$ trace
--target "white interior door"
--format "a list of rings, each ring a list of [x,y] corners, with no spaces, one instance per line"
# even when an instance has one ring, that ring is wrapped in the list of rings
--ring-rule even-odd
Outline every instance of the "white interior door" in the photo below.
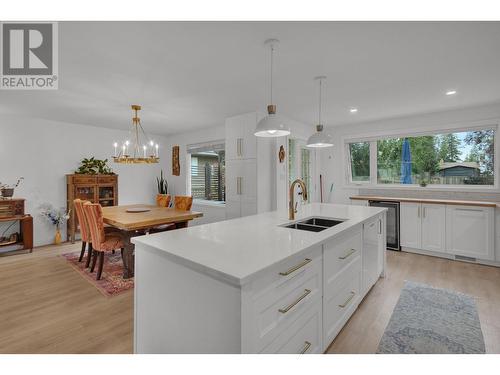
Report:
[[[422,232],[421,217],[421,203],[416,203],[402,202],[400,206],[400,229],[401,241],[400,239],[401,246],[411,248],[417,249],[421,249],[421,236]]]
[[[422,216],[422,249],[432,251],[441,252],[445,252],[446,230],[445,224],[446,222],[446,205],[430,204],[421,204]]]

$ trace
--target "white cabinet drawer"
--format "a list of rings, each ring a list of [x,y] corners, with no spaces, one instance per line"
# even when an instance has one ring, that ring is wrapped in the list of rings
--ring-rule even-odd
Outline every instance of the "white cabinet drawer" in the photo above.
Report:
[[[324,270],[325,286],[332,283],[340,271],[346,267],[361,256],[362,242],[362,232],[360,230],[339,239],[328,242],[324,245]]]
[[[248,352],[255,352],[260,350],[276,339],[289,324],[314,304],[321,307],[322,285],[322,266],[321,247],[317,247],[304,255],[295,257],[275,267],[260,277],[251,285],[247,296],[243,311],[248,312],[243,317],[247,333],[252,337]]]
[[[285,331],[263,350],[261,353],[276,354],[310,354],[322,352],[322,319],[320,306],[314,306],[304,313],[289,325]]]
[[[322,282],[319,261],[317,269],[312,268],[304,273],[304,277],[298,278],[284,285],[282,290],[278,287],[274,293],[270,293],[255,301],[255,324],[258,347],[263,347],[278,336],[286,327],[289,323],[314,304],[321,305],[321,286]]]
[[[335,286],[325,293],[323,303],[324,340],[325,348],[330,344],[346,322],[356,309],[361,299],[361,258],[342,271],[340,275],[336,278]]]

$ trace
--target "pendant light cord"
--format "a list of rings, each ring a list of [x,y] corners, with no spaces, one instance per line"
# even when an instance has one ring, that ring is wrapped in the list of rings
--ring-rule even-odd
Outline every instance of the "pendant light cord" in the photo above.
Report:
[[[322,79],[319,79],[319,121],[318,125],[322,125],[321,121],[322,109]]]
[[[275,45],[271,44],[271,52],[270,77],[270,104],[274,104],[273,101],[273,60],[274,50],[274,46]]]

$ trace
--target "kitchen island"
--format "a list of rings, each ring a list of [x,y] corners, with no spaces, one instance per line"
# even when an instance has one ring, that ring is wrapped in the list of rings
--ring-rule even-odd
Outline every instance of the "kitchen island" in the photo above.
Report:
[[[293,222],[288,220],[285,212],[272,212],[134,238],[136,249],[136,273],[134,321],[134,352],[142,353],[323,353],[385,269],[385,208],[313,203],[305,206]]]

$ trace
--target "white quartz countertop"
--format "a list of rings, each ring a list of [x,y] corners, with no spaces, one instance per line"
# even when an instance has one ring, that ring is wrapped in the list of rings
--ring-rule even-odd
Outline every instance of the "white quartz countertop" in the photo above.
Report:
[[[310,249],[355,226],[368,220],[386,210],[386,208],[312,203],[303,206],[293,223],[313,216],[345,220],[343,223],[319,232],[312,232],[282,227],[282,225],[293,221],[288,220],[287,213],[276,211],[229,220],[133,238],[132,242],[140,247],[144,245],[151,250],[161,252],[186,266],[236,285],[242,285],[252,280],[260,272],[290,257]]]

